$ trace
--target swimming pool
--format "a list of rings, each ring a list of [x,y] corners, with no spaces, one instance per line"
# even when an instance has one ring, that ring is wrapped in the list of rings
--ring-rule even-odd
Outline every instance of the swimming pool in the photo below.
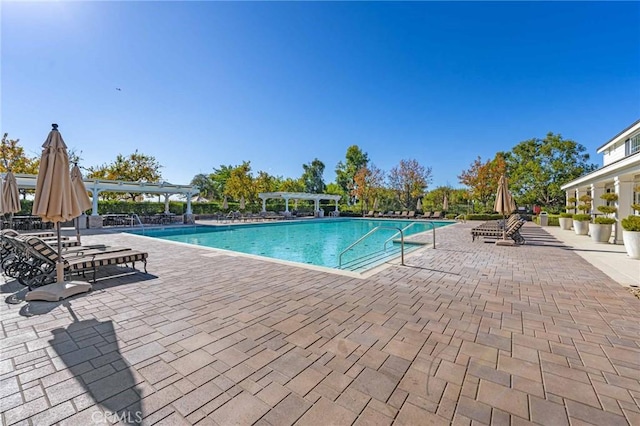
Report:
[[[295,262],[333,268],[339,268],[341,252],[365,234],[378,226],[384,226],[342,256],[342,269],[361,272],[400,254],[400,244],[390,242],[384,247],[387,240],[395,235],[399,239],[398,231],[388,227],[405,228],[410,224],[415,223],[403,232],[405,236],[431,230],[433,226],[438,227],[447,225],[452,222],[437,222],[398,220],[377,220],[340,218],[336,219],[306,220],[264,223],[210,226],[202,225],[190,227],[138,230],[130,232],[150,237],[227,250]],[[419,247],[414,244],[405,243],[405,253]]]

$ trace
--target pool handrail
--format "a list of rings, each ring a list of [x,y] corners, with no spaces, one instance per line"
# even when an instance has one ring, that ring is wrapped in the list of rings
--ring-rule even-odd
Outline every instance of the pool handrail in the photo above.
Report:
[[[341,268],[342,266],[342,256],[348,251],[367,238],[374,233],[382,229],[393,229],[398,230],[401,236],[401,265],[404,266],[404,237],[403,230],[398,227],[385,225],[377,226],[361,237],[342,251],[339,256],[339,263],[338,267]],[[396,233],[394,236],[398,234]]]
[[[435,250],[436,246],[436,237],[435,224],[431,221],[423,221],[419,222],[413,222],[408,225],[401,230],[404,231],[417,224],[421,224],[425,222],[429,223],[431,225],[433,233],[433,247]],[[398,234],[399,233],[396,233],[384,242],[384,249],[386,249],[387,245],[388,242],[393,240]]]
[[[132,219],[136,219],[140,225],[142,229],[142,235],[144,235],[144,225],[140,218],[138,214],[134,213],[131,214]]]

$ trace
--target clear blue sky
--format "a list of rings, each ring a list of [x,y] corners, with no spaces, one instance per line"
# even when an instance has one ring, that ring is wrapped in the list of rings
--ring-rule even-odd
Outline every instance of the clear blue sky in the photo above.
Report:
[[[68,146],[82,152],[84,167],[113,161],[118,153],[129,154],[136,150],[155,156],[163,166],[162,177],[171,183],[188,183],[195,174],[250,160],[254,173],[260,170],[286,177],[300,177],[303,165],[317,157],[326,164],[325,182],[333,181],[335,167],[352,143],[361,146],[375,165],[387,171],[402,159],[414,159],[433,169],[433,185],[458,185],[457,175],[480,154],[484,160],[523,141],[552,131],[584,144],[596,163],[602,162],[595,149],[640,117],[640,2],[581,2],[556,3],[418,2],[297,3],[291,2],[67,2],[35,3],[1,2],[1,130],[20,141],[29,153],[37,156],[53,121],[57,123]]]

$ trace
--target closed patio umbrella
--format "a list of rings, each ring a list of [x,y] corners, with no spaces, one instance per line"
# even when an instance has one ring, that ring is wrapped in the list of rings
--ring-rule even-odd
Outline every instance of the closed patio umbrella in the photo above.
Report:
[[[416,209],[417,211],[421,211],[422,209],[422,199],[421,197],[417,199]],[[376,200],[377,202],[377,199]]]
[[[443,212],[446,212],[448,209],[448,198],[447,194],[444,195],[443,204]]]
[[[5,178],[4,184],[2,188],[2,209],[3,213],[18,213],[21,209],[18,187],[16,179],[14,175],[11,171],[8,171]]]
[[[225,196],[223,201],[222,208],[223,210],[227,210],[228,208],[228,203],[227,196]]]
[[[71,183],[71,178],[69,170],[69,160],[66,145],[57,129],[58,125],[53,123],[52,129],[43,145],[43,149],[36,184],[36,191],[32,210],[32,214],[40,216],[44,222],[52,222],[56,224],[57,237],[58,259],[56,266],[56,278],[58,283],[64,282],[64,266],[62,262],[61,251],[60,222],[68,221],[80,215],[81,211],[75,191]]]
[[[245,208],[245,200],[244,196],[242,196],[239,203],[239,210],[244,210]]]
[[[77,199],[81,214],[92,207],[92,203],[89,197],[83,181],[82,175],[80,170],[76,163],[71,171],[71,183]],[[81,241],[80,228],[79,223],[80,217],[77,217],[75,220],[77,239],[79,244]]]
[[[508,189],[508,181],[505,175],[502,175],[500,178],[495,202],[494,206],[494,210],[498,213],[503,215],[503,219],[506,219],[506,214],[513,212],[513,202],[510,193]],[[503,224],[503,240],[506,240],[506,228]]]

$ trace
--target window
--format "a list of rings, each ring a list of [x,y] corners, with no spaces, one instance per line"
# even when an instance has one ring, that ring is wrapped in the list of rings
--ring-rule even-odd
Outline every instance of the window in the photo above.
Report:
[[[636,134],[636,135],[632,137],[626,141],[626,150],[625,154],[630,155],[640,151],[640,134]]]

